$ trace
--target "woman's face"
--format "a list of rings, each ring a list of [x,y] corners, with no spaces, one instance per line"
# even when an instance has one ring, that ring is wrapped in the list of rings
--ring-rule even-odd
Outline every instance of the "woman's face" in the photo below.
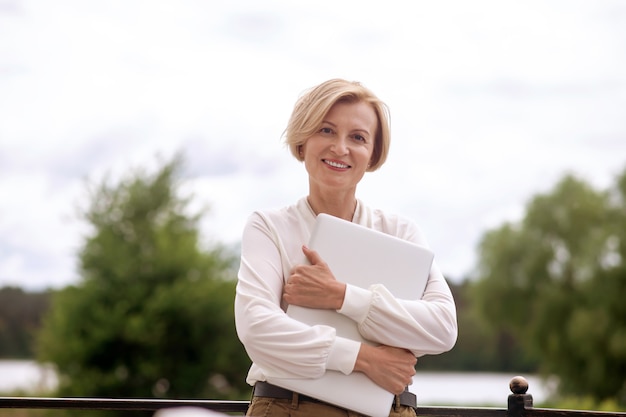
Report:
[[[378,122],[376,114],[371,105],[365,102],[344,103],[340,102],[333,106],[324,118],[318,131],[306,141],[302,148],[305,166],[308,172],[311,186],[317,187],[356,191],[356,186],[363,176],[369,164],[373,151]]]

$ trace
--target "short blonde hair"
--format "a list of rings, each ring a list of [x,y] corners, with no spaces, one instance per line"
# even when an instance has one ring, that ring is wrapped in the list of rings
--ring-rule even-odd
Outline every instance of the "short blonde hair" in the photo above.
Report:
[[[371,161],[367,171],[374,171],[381,167],[387,158],[390,144],[390,119],[388,107],[368,89],[358,82],[352,82],[341,79],[331,79],[308,90],[302,95],[296,103],[284,133],[286,143],[294,157],[303,162],[303,157],[300,153],[300,147],[319,130],[324,118],[333,106],[339,102],[353,103],[358,102],[365,102],[371,105],[376,114],[378,122]]]

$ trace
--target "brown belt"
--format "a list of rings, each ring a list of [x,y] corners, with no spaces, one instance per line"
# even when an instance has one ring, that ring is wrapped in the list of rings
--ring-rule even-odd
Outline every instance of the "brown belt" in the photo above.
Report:
[[[255,383],[253,391],[253,396],[283,399],[287,399],[292,400],[294,392],[290,390],[279,387],[264,381],[260,381]],[[402,394],[398,395],[400,405],[416,408],[417,406],[415,394],[411,393],[407,388]],[[315,398],[299,394],[298,395],[299,401],[305,401],[321,403],[324,402]]]

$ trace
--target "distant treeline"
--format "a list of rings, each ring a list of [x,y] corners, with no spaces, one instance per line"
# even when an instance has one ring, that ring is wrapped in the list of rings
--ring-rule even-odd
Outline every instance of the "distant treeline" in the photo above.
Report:
[[[488,336],[480,331],[480,326],[473,320],[469,307],[467,283],[456,284],[450,283],[457,305],[459,321],[459,336],[456,346],[452,351],[436,356],[425,356],[418,361],[418,369],[461,371],[526,372],[535,372],[537,363],[524,360],[519,345],[514,337],[504,334]],[[35,341],[37,332],[46,313],[52,293],[51,291],[31,292],[15,287],[0,288],[0,359],[34,359],[36,355]],[[493,345],[494,337],[496,349],[486,348]]]
[[[0,289],[0,358],[33,358],[35,354],[34,349],[34,338],[41,325],[41,321],[49,306],[51,292],[27,292],[17,287],[5,287]]]

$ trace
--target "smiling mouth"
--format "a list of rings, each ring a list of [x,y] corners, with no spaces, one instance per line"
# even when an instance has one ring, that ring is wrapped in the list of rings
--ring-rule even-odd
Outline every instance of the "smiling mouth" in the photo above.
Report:
[[[324,159],[322,161],[326,164],[332,167],[337,168],[346,169],[351,167],[351,166],[346,164],[335,161],[332,161]]]

